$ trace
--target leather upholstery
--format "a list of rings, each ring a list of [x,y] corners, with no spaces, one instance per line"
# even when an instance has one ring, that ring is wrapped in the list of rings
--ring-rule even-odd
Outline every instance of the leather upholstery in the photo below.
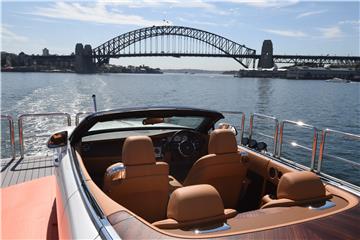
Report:
[[[332,196],[326,191],[325,187],[318,176],[312,172],[304,171],[299,172],[289,172],[284,174],[280,179],[277,189],[277,199],[272,199],[267,195],[263,197],[262,201],[264,205],[261,208],[298,205],[308,203],[320,201],[330,198]]]
[[[188,174],[183,184],[184,186],[188,186],[198,184],[209,184],[216,188],[222,198],[225,208],[236,208],[240,195],[241,190],[246,176],[247,167],[244,161],[244,157],[238,154],[236,140],[234,135],[230,130],[218,129],[211,133],[209,141],[209,151],[213,154],[206,155],[195,162]]]
[[[284,174],[280,179],[278,186],[277,193],[277,198],[285,198],[297,201],[309,199],[313,199],[325,196],[325,187],[322,183],[319,177],[315,174],[311,172],[305,171],[300,172],[292,172]]]
[[[169,176],[169,192],[170,194],[177,189],[182,187],[182,185],[177,179],[170,175]]]
[[[208,149],[208,153],[211,154],[221,154],[232,153],[237,152],[237,144],[236,139],[233,132],[231,130],[227,129],[216,129],[211,133],[209,141]]]
[[[115,201],[141,217],[150,222],[153,222],[161,219],[165,219],[166,215],[166,210],[168,199],[169,184],[168,177],[169,171],[168,164],[163,162],[156,162],[154,156],[152,141],[149,137],[141,136],[139,137],[128,137],[125,141],[123,149],[123,163],[117,163],[109,167],[104,178],[104,192]],[[125,166],[125,178],[119,177],[117,172],[111,172],[111,169],[122,164]]]
[[[167,213],[167,217],[174,219],[180,222],[184,222],[193,220],[204,219],[219,216],[223,217],[224,213],[224,207],[221,198],[215,188],[209,185],[201,184],[203,185],[196,185],[188,187],[181,188],[175,191],[171,194],[168,206]]]
[[[124,164],[124,165],[128,166],[135,165],[154,164],[156,162],[154,150],[153,146],[152,141],[148,136],[130,136],[128,137],[127,137],[123,145],[122,156],[122,160]]]
[[[226,209],[225,211],[220,195],[212,185],[203,184],[201,185],[197,185],[180,188],[176,190],[171,194],[167,210],[167,215],[168,219],[154,223],[152,224],[160,228],[183,228],[199,226],[210,223],[223,223],[228,218],[236,215],[236,211],[232,209]]]

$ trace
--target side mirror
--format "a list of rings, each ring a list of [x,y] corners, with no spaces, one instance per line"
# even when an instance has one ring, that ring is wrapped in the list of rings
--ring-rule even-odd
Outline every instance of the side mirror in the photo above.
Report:
[[[67,145],[68,137],[68,132],[66,131],[62,131],[64,132],[59,132],[52,135],[48,141],[47,143],[47,147],[50,148],[54,148],[63,147]]]

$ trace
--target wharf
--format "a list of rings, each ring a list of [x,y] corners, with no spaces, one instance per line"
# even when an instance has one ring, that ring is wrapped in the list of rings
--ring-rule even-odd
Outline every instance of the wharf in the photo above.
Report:
[[[297,79],[312,80],[326,80],[330,79],[337,78],[345,79],[353,81],[360,81],[360,68],[334,68],[312,67],[291,67],[287,69],[251,69],[241,70],[234,76],[239,78],[244,77],[269,78]]]
[[[8,158],[0,159],[1,163],[1,188],[7,187],[13,185],[25,182],[47,176],[50,176],[54,174],[54,168],[53,163],[52,156],[24,156],[24,158],[20,158],[18,157],[14,159]]]

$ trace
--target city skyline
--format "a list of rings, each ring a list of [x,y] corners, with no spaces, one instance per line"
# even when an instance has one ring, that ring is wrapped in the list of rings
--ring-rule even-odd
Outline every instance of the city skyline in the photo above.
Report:
[[[83,1],[77,2],[2,2],[2,51],[18,53],[22,51],[28,54],[41,54],[43,48],[48,48],[51,54],[69,54],[74,51],[75,43],[80,42],[95,47],[120,34],[146,26],[170,24],[192,27],[222,35],[234,41],[255,49],[260,53],[263,40],[270,39],[274,42],[274,54],[343,55],[359,55],[359,2],[327,2],[319,1],[315,2],[293,1],[265,1],[247,2],[234,0],[218,2],[212,1],[178,1],[174,0],[160,1],[131,1],[111,2],[105,1],[87,2]],[[212,70],[233,70],[241,67],[233,59],[205,58],[191,58],[153,57],[151,58],[124,58],[117,60],[112,59],[111,63],[126,65],[136,65],[145,64],[152,67],[169,68],[198,68]]]

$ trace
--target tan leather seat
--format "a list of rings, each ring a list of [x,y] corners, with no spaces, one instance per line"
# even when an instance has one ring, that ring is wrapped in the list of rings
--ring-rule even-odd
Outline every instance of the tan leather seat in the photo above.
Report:
[[[331,194],[327,192],[320,178],[315,174],[306,170],[301,172],[289,172],[284,174],[281,178],[278,185],[277,190],[277,199],[273,199],[268,195],[264,196],[262,200],[262,208],[277,207],[284,207],[289,206],[300,205],[309,203],[313,203],[325,200],[331,198]]]
[[[216,188],[222,198],[225,208],[236,208],[240,195],[241,190],[246,176],[247,168],[240,153],[239,153],[235,136],[231,130],[225,129],[217,129],[212,132],[210,136],[208,150],[209,154],[196,161],[189,172],[182,186],[186,186],[198,184],[209,184]]]
[[[169,171],[168,164],[163,162],[156,162],[152,142],[150,138],[146,136],[131,136],[125,139],[122,151],[122,159],[123,163],[116,163],[108,168],[104,178],[104,192],[112,199],[125,207],[146,220],[152,222],[166,218],[166,211],[169,194],[168,177]],[[120,170],[125,166],[125,174]]]
[[[179,229],[177,228],[185,229],[189,228],[192,229],[196,227],[211,226],[224,223],[229,218],[236,216],[236,210],[230,209],[224,209],[222,200],[215,188],[209,185],[204,184],[200,185],[197,185],[179,188],[177,189],[171,194],[167,210],[167,219],[153,223],[154,226],[164,229]]]

